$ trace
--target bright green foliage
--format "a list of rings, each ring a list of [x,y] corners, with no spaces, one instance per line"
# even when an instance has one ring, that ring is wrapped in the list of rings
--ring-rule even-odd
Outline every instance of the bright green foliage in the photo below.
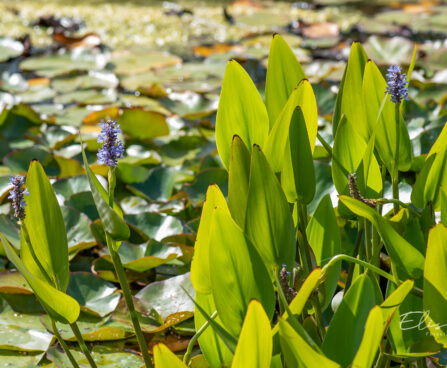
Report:
[[[38,264],[40,264],[52,282],[52,286],[62,291],[66,290],[68,283],[68,248],[67,239],[63,217],[53,189],[45,173],[41,164],[37,161],[32,161],[29,168],[26,183],[28,189],[30,194],[26,198],[27,204],[25,222],[31,243],[31,247],[26,246],[22,248],[22,259],[25,266],[36,276],[44,280],[41,275]]]
[[[432,147],[426,158],[425,163],[415,184],[412,194],[412,201],[417,207],[422,208],[429,202],[432,202],[435,210],[440,210],[441,206],[441,202],[440,187],[447,187],[447,170],[445,169],[447,164],[447,123],[443,128],[438,138]]]
[[[268,136],[263,149],[272,167],[275,172],[280,172],[285,164],[284,157],[290,155],[290,147],[288,144],[290,129],[289,127],[296,108],[299,107],[302,111],[306,125],[311,150],[313,153],[314,149],[318,126],[318,113],[316,99],[311,85],[308,80],[302,80],[290,95],[277,118]]]
[[[315,195],[315,176],[311,149],[309,143],[305,120],[301,108],[298,107],[293,113],[289,129],[289,138],[286,151],[290,150],[290,155],[286,154],[285,159],[286,164],[284,164],[281,174],[281,184],[289,202],[295,202],[298,200],[305,204],[310,203]]]
[[[357,278],[344,297],[336,312],[332,318],[325,338],[322,345],[322,349],[326,356],[337,362],[342,366],[346,366],[351,363],[361,342],[364,327],[369,313],[375,303],[373,284],[367,275],[362,275]]]
[[[396,232],[387,220],[380,216],[372,208],[357,200],[346,196],[341,196],[340,199],[344,205],[357,215],[368,219],[376,228],[383,240],[386,248],[393,262],[410,276],[417,278],[421,275],[423,269],[424,257],[419,251]]]
[[[358,173],[358,184],[361,194],[371,197],[376,198],[382,190],[382,184],[380,168],[372,152],[373,145],[374,141],[367,141],[356,131],[355,127],[359,123],[349,120],[346,116],[342,116],[338,126],[337,133],[334,143],[333,151],[332,174],[335,187],[340,194],[349,194],[348,181],[348,173]]]
[[[356,121],[354,129],[363,140],[368,140],[368,126],[365,111],[365,107],[361,93],[364,70],[368,57],[360,44],[355,41],[352,45],[347,65],[344,72],[342,80],[341,80],[333,117],[333,135],[336,136],[338,130],[338,126],[341,120],[344,114],[349,121]]]
[[[191,280],[194,287],[198,292],[206,294],[211,293],[212,289],[211,280],[211,275],[209,263],[211,247],[219,246],[210,242],[212,235],[211,231],[213,214],[216,207],[228,211],[228,208],[225,199],[218,186],[212,185],[207,189],[206,200],[203,206],[202,215],[194,249],[195,249],[193,258],[191,264]]]
[[[167,346],[161,343],[159,343],[154,346],[154,359],[156,368],[186,368],[186,365],[182,363],[180,359],[176,357],[174,353],[171,352]]]
[[[393,169],[396,146],[396,129],[395,104],[391,102],[390,95],[384,93],[386,86],[386,82],[381,73],[373,61],[369,60],[365,66],[362,92],[364,97],[369,137],[374,131],[375,135],[375,146],[380,155],[382,161],[391,173]],[[412,148],[407,128],[401,116],[399,123],[400,128],[399,151],[399,169],[405,171],[409,169],[412,161]]]
[[[217,311],[228,331],[235,336],[239,335],[249,302],[254,298],[261,302],[269,318],[273,316],[274,302],[273,289],[268,272],[256,250],[241,230],[225,210],[218,207],[214,209],[210,235],[210,242],[213,246],[209,254],[210,272],[213,296]]]
[[[279,332],[282,351],[284,355],[284,359],[287,367],[292,368],[296,367],[303,368],[314,366],[329,368],[333,368],[340,367],[340,365],[329,359],[321,353],[314,350],[287,322],[282,319],[279,319]]]
[[[430,230],[427,247],[424,272],[424,292],[423,299],[424,315],[427,327],[437,342],[443,345],[444,348],[447,347],[447,293],[446,289],[447,273],[447,228],[444,224],[439,224]]]
[[[383,324],[382,314],[381,310],[379,306],[375,306],[369,313],[368,318],[366,322],[364,334],[359,348],[356,354],[353,362],[351,367],[359,368],[368,367],[372,366],[382,337],[383,330],[381,327]]]
[[[209,326],[198,339],[201,351],[202,351],[211,367],[230,366],[234,354],[231,351],[226,345],[223,340],[218,334],[215,329]],[[216,311],[213,295],[211,294],[203,294],[196,292],[195,302],[206,312],[209,316]],[[195,328],[197,332],[207,320],[198,309],[196,305],[194,316]],[[222,319],[217,315],[214,319],[218,324],[222,325]]]
[[[244,230],[245,225],[245,220],[247,205],[248,190],[250,171],[250,153],[242,140],[238,136],[234,136],[233,138],[229,168],[228,191],[228,205],[233,218],[238,225]]]
[[[252,151],[250,175],[250,180],[247,203],[246,226],[246,232],[248,236],[257,250],[266,266],[271,271],[273,267],[278,267],[283,264],[291,265],[295,257],[295,239],[293,227],[293,221],[286,198],[277,179],[260,148],[255,146]]]
[[[300,81],[306,77],[301,66],[293,52],[289,46],[279,34],[274,34],[272,41],[268,61],[265,92],[265,100],[270,123],[270,128],[272,128],[289,97]]]
[[[316,260],[317,266],[323,266],[334,256],[341,252],[340,235],[336,218],[329,195],[325,195],[320,202],[306,229],[308,239]],[[330,270],[325,281],[325,289],[326,297],[323,309],[329,304],[335,291],[340,274],[341,264],[339,263]]]
[[[269,126],[267,111],[260,95],[249,76],[240,64],[233,60],[227,64],[221,92],[216,120],[216,143],[219,154],[225,167],[228,168],[231,154],[231,143],[234,135],[238,135],[250,150],[254,143],[263,146],[268,134]]]
[[[272,357],[272,338],[270,326],[270,321],[261,304],[256,300],[252,300],[249,304],[236,349],[232,365],[232,368],[243,368],[250,367],[269,368]]]

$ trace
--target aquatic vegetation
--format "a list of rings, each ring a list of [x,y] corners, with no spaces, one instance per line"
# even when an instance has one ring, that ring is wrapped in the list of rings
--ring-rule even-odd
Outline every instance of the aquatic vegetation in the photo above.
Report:
[[[0,38],[0,57],[7,69],[1,77],[0,154],[3,160],[0,170],[0,361],[11,366],[66,367],[312,367],[318,365],[333,367],[443,366],[446,352],[447,208],[446,179],[447,135],[441,47],[428,42],[413,48],[413,42],[368,36],[366,43],[349,42],[348,24],[335,23],[337,12],[328,5],[315,25],[308,20],[287,24],[293,14],[318,14],[295,6],[286,17],[278,10],[292,6],[281,3],[276,8],[237,2],[219,10],[222,19],[206,26],[215,30],[227,22],[229,34],[245,35],[240,41],[223,40],[212,44],[190,45],[178,40],[188,52],[179,56],[141,46],[113,51],[102,44],[114,35],[89,32],[91,18],[34,15],[33,39],[38,29],[50,29],[54,49],[38,50],[25,39]],[[202,10],[182,4],[165,4],[153,13],[196,25]],[[274,24],[283,24],[291,34],[270,36]],[[266,19],[264,27],[246,35],[256,18]],[[391,23],[379,13],[370,17]],[[5,19],[31,16],[9,14]]]

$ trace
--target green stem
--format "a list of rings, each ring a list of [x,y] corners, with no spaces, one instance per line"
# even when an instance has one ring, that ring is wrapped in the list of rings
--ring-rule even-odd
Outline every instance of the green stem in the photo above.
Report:
[[[399,206],[407,209],[415,215],[419,217],[421,217],[421,212],[413,207],[409,205],[404,203],[397,199],[393,199],[381,198],[376,200],[376,202],[380,205],[382,205],[388,203],[392,203]]]
[[[311,272],[312,268],[311,255],[310,257],[309,245],[306,232],[307,222],[306,216],[307,216],[305,207],[299,199],[297,202],[297,211],[299,218],[299,227],[302,237],[303,241],[298,243],[299,248],[303,264],[303,268],[305,272],[306,277]]]
[[[97,368],[96,364],[93,359],[87,346],[86,345],[81,333],[78,327],[76,322],[72,323],[70,326],[79,344],[82,351],[87,359],[89,363],[92,368]]]
[[[399,156],[400,134],[400,103],[395,103],[395,109],[396,131],[396,146],[394,164],[394,169],[392,175],[392,189],[393,199],[399,201],[399,191],[398,186],[399,182],[398,178],[399,174]],[[399,211],[399,203],[395,201],[394,206],[394,215]]]
[[[79,368],[78,364],[71,353],[66,343],[63,339],[58,330],[54,318],[49,315],[52,325],[53,332],[56,336],[65,353],[70,361],[74,368]]]
[[[370,222],[366,219],[364,219],[364,225],[365,233],[364,240],[366,259],[368,262],[371,261],[372,249],[372,237],[371,226]]]
[[[129,284],[119,255],[115,249],[116,249],[115,241],[111,238],[107,232],[105,232],[107,245],[111,256],[113,265],[117,275],[131,319],[139,346],[145,363],[146,368],[152,368],[153,364],[148,349],[147,344],[138,319],[138,315],[135,309]],[[112,208],[114,200],[113,198],[116,180],[115,175],[114,168],[109,168],[108,178],[109,184],[109,204]]]
[[[387,279],[395,284],[399,286],[403,282],[401,281],[385,271],[369,263],[350,256],[344,254],[340,254],[331,258],[331,260],[323,267],[320,279],[323,283],[327,275],[329,269],[335,264],[340,261],[344,260],[350,262],[356,263],[374,272]],[[414,286],[411,292],[416,295],[422,297],[424,291]]]
[[[183,363],[187,366],[189,366],[192,350],[196,342],[201,335],[206,329],[209,325],[209,321],[205,321],[205,322],[199,329],[189,342],[186,352],[183,358]],[[209,317],[214,318],[217,316],[217,311],[216,311]]]
[[[306,229],[307,227],[307,209],[305,205],[299,200],[297,202],[299,218],[299,222],[303,239],[302,246],[300,250],[302,253],[302,255],[306,276],[309,275],[312,269],[312,265],[310,253],[310,246],[307,237]],[[318,292],[312,299],[312,303],[318,328],[322,339],[324,339],[326,332],[322,315],[321,306],[318,297]]]
[[[358,226],[358,231],[356,239],[354,246],[354,249],[352,255],[353,258],[356,258],[358,254],[361,241],[363,234],[364,228],[363,230],[363,226],[359,221]],[[347,279],[345,285],[345,293],[346,293],[350,286],[352,282],[354,272],[355,268],[355,263],[350,263],[349,266]]]
[[[317,132],[317,137],[320,142],[325,149],[329,155],[330,158],[332,155],[332,149],[331,147],[321,135]]]

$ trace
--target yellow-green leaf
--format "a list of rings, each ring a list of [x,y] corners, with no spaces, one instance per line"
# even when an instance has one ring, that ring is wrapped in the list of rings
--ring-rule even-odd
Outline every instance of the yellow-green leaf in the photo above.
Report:
[[[54,191],[47,176],[46,175],[42,166],[38,161],[32,161],[29,168],[26,180],[26,186],[29,192],[29,196],[25,196],[26,204],[26,216],[24,221],[30,238],[32,250],[36,258],[50,278],[54,287],[60,290],[65,291],[68,285],[68,244],[63,216]],[[32,256],[24,258],[25,266],[31,271],[37,267]],[[40,273],[34,275],[39,277]]]
[[[287,368],[306,368],[310,367],[329,368],[336,368],[341,366],[313,349],[286,321],[279,317],[279,333],[281,344],[281,349],[284,355],[284,358]]]
[[[262,306],[257,300],[252,300],[248,306],[247,312],[237,344],[235,354],[233,359],[232,368],[245,368],[250,367],[265,368],[269,368],[272,356],[272,337],[269,319]]]
[[[206,294],[211,293],[212,289],[210,275],[209,256],[211,247],[217,246],[217,244],[210,243],[212,219],[214,208],[218,207],[229,211],[224,197],[218,186],[213,184],[209,186],[206,195],[206,199],[203,206],[201,218],[195,244],[194,249],[194,255],[191,264],[191,281],[196,291]]]
[[[423,297],[424,319],[429,331],[438,343],[442,344],[445,349],[447,346],[447,292],[446,288],[447,280],[447,228],[444,224],[439,224],[430,230],[427,247],[424,272],[424,292]]]
[[[421,276],[424,265],[424,257],[415,247],[408,242],[400,235],[396,231],[388,221],[381,216],[373,209],[360,201],[350,197],[344,196],[340,196],[340,201],[354,213],[369,220],[376,228],[384,242],[385,247],[393,262],[410,277],[418,278]]]
[[[251,151],[253,144],[263,145],[268,134],[269,128],[269,120],[265,106],[259,93],[249,76],[242,66],[234,60],[230,60],[227,65],[223,81],[216,119],[216,142],[218,151],[224,165],[228,170],[230,158],[232,138],[237,134]]]
[[[333,135],[336,136],[338,128],[342,115],[344,115],[351,121],[355,122],[354,130],[362,137],[364,141],[369,141],[368,130],[368,125],[366,120],[365,107],[362,94],[361,94],[364,69],[368,58],[360,43],[355,42],[351,45],[351,49],[347,65],[344,72],[340,85],[337,97],[333,119]]]
[[[186,368],[186,365],[167,347],[163,343],[159,343],[154,346],[154,356],[155,368]]]
[[[217,207],[214,211],[210,234],[210,244],[213,245],[209,253],[210,272],[212,287],[212,291],[216,308],[225,328],[234,336],[239,335],[250,299],[259,299],[270,318],[273,314],[275,301],[273,286],[268,272],[256,250],[225,209]]]
[[[255,146],[252,152],[250,175],[249,190],[247,203],[246,224],[245,230],[248,237],[256,248],[264,263],[270,271],[273,266],[279,267],[282,263],[290,266],[294,263],[296,249],[295,242],[295,235],[293,222],[288,203],[280,184],[277,179],[260,148]]]
[[[365,331],[359,348],[355,356],[352,366],[353,368],[357,368],[372,367],[377,351],[379,347],[383,332],[383,322],[381,309],[379,306],[375,306],[370,312],[367,319],[365,327]]]
[[[230,162],[229,167],[228,192],[228,205],[232,216],[236,223],[243,229],[245,228],[245,219],[247,203],[249,178],[250,172],[250,153],[242,140],[236,135],[233,138]]]
[[[305,76],[304,72],[293,51],[279,34],[274,34],[269,53],[266,79],[265,94],[266,105],[271,129],[293,90]]]

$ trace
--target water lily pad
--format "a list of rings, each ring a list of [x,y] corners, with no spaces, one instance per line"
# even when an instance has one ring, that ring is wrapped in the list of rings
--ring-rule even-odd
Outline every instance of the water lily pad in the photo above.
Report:
[[[135,226],[145,233],[149,237],[158,241],[162,241],[162,239],[168,236],[176,234],[182,232],[182,225],[179,219],[175,217],[171,216],[167,216],[156,213],[146,212],[138,214],[133,214],[125,215],[124,217],[126,221]]]
[[[57,176],[60,171],[59,167],[56,161],[52,155],[47,151],[45,149],[38,146],[35,147],[17,150],[13,151],[4,157],[3,160],[4,164],[9,167],[12,171],[17,172],[26,172],[32,159],[36,159],[40,161],[44,168],[47,175],[50,176]]]
[[[181,63],[181,59],[178,57],[165,52],[155,51],[155,50],[142,47],[133,48],[122,50],[115,50],[112,54],[111,62],[114,67],[114,72],[120,74],[132,74],[140,72],[148,71],[148,70]]]
[[[52,342],[53,340],[53,335],[47,332],[43,325],[41,324],[39,316],[33,315],[27,315],[15,312],[12,309],[7,303],[3,302],[1,307],[0,318],[0,349],[5,349],[17,351],[46,351]]]
[[[117,289],[114,285],[103,280],[90,273],[84,272],[71,272],[67,293],[78,301],[81,307],[81,310],[95,316],[103,317],[114,311],[120,299],[120,294],[116,293]]]
[[[129,190],[137,192],[134,194],[143,193],[147,198],[147,199],[159,201],[164,201],[168,200],[171,196],[173,191],[176,170],[170,167],[159,167],[153,169],[149,171],[147,176],[144,181],[133,184],[129,186]]]
[[[77,323],[81,333],[85,341],[111,341],[124,339],[134,334],[132,328],[120,322],[112,320],[110,316],[103,318],[91,316],[81,313]],[[69,325],[65,324],[55,323],[63,339],[70,341],[77,341]],[[52,331],[51,323],[47,315],[41,318],[42,322],[47,328],[50,331]]]
[[[406,39],[400,37],[386,38],[371,36],[363,46],[369,57],[377,63],[384,64],[408,64],[410,63],[414,47],[414,44]]]
[[[77,103],[82,105],[105,104],[110,104],[116,101],[117,96],[114,89],[104,89],[102,90],[88,89],[70,92],[69,92],[54,98],[54,103],[64,104]]]
[[[19,294],[30,295],[34,293],[26,281],[21,274],[17,271],[8,271],[0,273],[0,293],[9,294]]]
[[[31,71],[41,76],[52,77],[68,73],[72,71],[79,71],[100,70],[107,64],[107,58],[103,53],[96,52],[85,51],[81,53],[77,52],[69,52],[32,57],[26,59],[20,64],[20,68],[24,71]]]
[[[143,244],[135,245],[126,243],[122,243],[118,251],[124,268],[137,272],[146,272],[181,256],[182,256],[182,252],[180,248],[151,240]],[[104,248],[103,251],[105,255],[104,258],[111,263],[111,259],[106,248]]]
[[[182,288],[183,288],[194,298],[194,289],[190,280],[190,273],[188,273],[170,278],[162,281],[153,282],[138,292],[135,297],[139,302],[140,311],[145,314],[149,314],[153,308],[160,316],[164,320],[173,314],[185,312],[194,312],[194,304]]]
[[[224,194],[226,196],[228,185],[228,175],[226,170],[218,168],[210,168],[202,171],[197,174],[192,184],[184,186],[184,190],[188,195],[192,203],[197,204],[203,202],[205,199],[206,192],[209,185],[213,184],[217,184]]]
[[[0,62],[3,62],[11,58],[19,56],[23,53],[24,49],[24,47],[22,43],[11,38],[4,37],[0,37]]]
[[[52,88],[59,92],[72,92],[78,89],[103,88],[104,89],[115,88],[119,85],[119,81],[115,74],[109,71],[90,71],[86,74],[80,75],[72,77],[61,77],[53,79],[51,83]]]
[[[115,368],[119,366],[127,368],[141,368],[144,364],[143,358],[139,355],[124,350],[124,344],[109,344],[107,345],[95,345],[92,349],[92,356],[98,367],[105,368]],[[48,350],[47,356],[54,364],[46,366],[44,368],[72,368],[72,365],[64,353],[53,347]],[[70,350],[78,364],[83,368],[88,366],[86,359],[83,353],[75,348],[71,348]]]
[[[0,360],[4,367],[10,367],[33,368],[37,367],[37,365],[42,358],[45,353],[31,353],[25,354],[21,352],[16,352],[9,350],[0,350]]]
[[[151,111],[140,109],[125,109],[119,118],[118,121],[124,134],[128,134],[134,138],[143,139],[141,140],[167,135],[169,134],[169,128],[166,122],[166,119],[164,115]]]
[[[74,253],[84,249],[90,248],[96,244],[96,241],[91,232],[90,227],[91,222],[87,215],[73,208],[67,207],[61,207],[62,212],[66,228],[69,250],[70,253]]]

